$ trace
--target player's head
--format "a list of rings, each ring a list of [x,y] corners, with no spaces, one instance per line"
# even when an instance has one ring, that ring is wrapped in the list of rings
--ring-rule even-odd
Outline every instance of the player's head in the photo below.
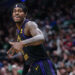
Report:
[[[22,22],[26,16],[27,14],[27,10],[26,6],[22,3],[18,3],[16,4],[15,4],[12,11],[12,15],[14,22],[19,23],[17,22]]]

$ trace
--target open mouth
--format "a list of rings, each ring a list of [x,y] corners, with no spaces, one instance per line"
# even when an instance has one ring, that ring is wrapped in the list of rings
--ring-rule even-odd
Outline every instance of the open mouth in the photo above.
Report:
[[[21,18],[19,16],[15,16],[15,18]]]
[[[20,19],[20,17],[18,16],[13,17],[16,19]]]

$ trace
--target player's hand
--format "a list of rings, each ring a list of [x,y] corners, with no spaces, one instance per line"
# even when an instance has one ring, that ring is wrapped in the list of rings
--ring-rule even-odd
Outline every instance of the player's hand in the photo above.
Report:
[[[12,48],[13,52],[15,49],[15,52],[20,52],[23,48],[23,44],[20,42],[8,42],[12,45],[13,49]]]
[[[13,56],[15,52],[15,50],[12,46],[7,52],[8,55]]]

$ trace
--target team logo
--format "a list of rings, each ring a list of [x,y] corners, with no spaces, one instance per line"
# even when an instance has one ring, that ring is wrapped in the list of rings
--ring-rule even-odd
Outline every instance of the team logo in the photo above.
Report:
[[[36,68],[35,66],[35,70],[38,71],[39,66],[37,66]]]
[[[25,61],[27,61],[29,57],[27,53],[25,53],[24,56]]]

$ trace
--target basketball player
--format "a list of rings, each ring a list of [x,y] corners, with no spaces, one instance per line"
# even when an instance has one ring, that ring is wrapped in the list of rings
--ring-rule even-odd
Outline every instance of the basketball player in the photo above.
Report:
[[[27,13],[27,9],[25,5],[21,3],[17,3],[19,4],[14,5],[13,9],[12,14],[13,19],[16,24],[18,36],[17,37],[17,42],[10,42],[10,43],[12,46],[9,51],[7,52],[10,53],[10,50],[11,50],[14,55],[14,52],[22,52],[25,62],[24,63],[23,75],[56,75],[55,69],[52,63],[48,58],[48,57],[45,52],[43,45],[42,45],[44,41],[44,37],[42,32],[38,27],[38,25],[34,22],[27,19],[26,20]]]

